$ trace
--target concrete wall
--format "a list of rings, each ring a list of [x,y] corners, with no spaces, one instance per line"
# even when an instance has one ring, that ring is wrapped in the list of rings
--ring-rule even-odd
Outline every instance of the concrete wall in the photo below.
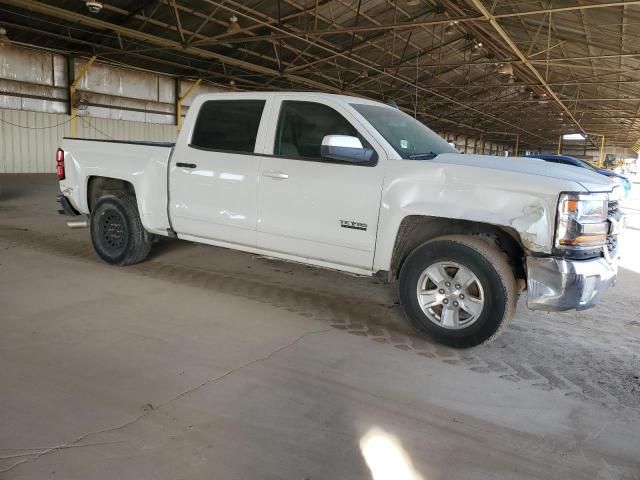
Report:
[[[55,172],[55,152],[64,136],[70,136],[70,115],[19,110],[0,109],[0,173],[44,173]],[[157,124],[89,117],[78,117],[78,137],[87,138],[126,140],[169,141],[174,141],[177,135],[176,125]]]

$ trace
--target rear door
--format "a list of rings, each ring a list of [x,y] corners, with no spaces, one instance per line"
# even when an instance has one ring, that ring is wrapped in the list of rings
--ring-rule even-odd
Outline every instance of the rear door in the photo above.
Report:
[[[169,206],[173,229],[180,235],[256,247],[256,189],[260,158],[254,154],[256,147],[264,136],[264,124],[261,120],[268,108],[269,101],[262,97],[250,98],[244,97],[237,99],[206,100],[200,105],[199,112],[194,124],[184,126],[191,129],[177,145],[171,160],[169,182],[170,199]]]
[[[365,269],[372,268],[383,178],[385,152],[360,125],[348,109],[338,103],[327,104],[323,99],[304,101],[294,95],[280,95],[274,102],[269,123],[271,127],[267,135],[265,155],[262,161],[258,192],[258,247],[309,259],[311,263],[326,262]],[[346,135],[359,137],[363,145],[374,147],[378,159],[368,165],[327,160],[320,157],[320,146],[324,135]]]

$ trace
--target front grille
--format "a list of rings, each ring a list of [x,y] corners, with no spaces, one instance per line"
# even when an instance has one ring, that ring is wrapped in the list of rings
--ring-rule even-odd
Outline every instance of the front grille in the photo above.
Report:
[[[616,221],[620,221],[622,217],[622,213],[619,206],[619,201],[608,201],[608,218]],[[605,245],[609,252],[613,256],[617,252],[618,244],[618,234],[607,234]]]
[[[618,235],[614,235],[610,234],[606,236],[606,242],[605,244],[608,250],[611,254],[615,253],[617,251],[618,243]]]

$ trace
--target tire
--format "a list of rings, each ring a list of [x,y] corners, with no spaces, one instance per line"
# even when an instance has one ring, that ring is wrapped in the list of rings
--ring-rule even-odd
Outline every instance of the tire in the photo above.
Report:
[[[461,235],[451,235],[428,241],[414,250],[408,257],[401,268],[399,291],[401,305],[411,325],[420,333],[430,337],[442,344],[458,348],[466,348],[479,345],[493,339],[508,325],[515,311],[518,295],[517,284],[505,254],[477,237]],[[418,295],[419,287],[422,294]]]
[[[142,225],[134,196],[121,192],[117,192],[100,197],[91,211],[90,222],[91,239],[95,250],[99,257],[106,262],[113,265],[129,265],[141,262],[147,257],[150,251],[152,242],[152,235],[147,232]]]

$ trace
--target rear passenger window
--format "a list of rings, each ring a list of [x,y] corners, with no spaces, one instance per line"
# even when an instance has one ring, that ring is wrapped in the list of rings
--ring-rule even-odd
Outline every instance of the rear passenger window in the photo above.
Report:
[[[254,153],[255,145],[259,126],[265,104],[265,100],[211,100],[202,104],[196,122],[191,142],[192,146],[206,149],[235,152]]]

